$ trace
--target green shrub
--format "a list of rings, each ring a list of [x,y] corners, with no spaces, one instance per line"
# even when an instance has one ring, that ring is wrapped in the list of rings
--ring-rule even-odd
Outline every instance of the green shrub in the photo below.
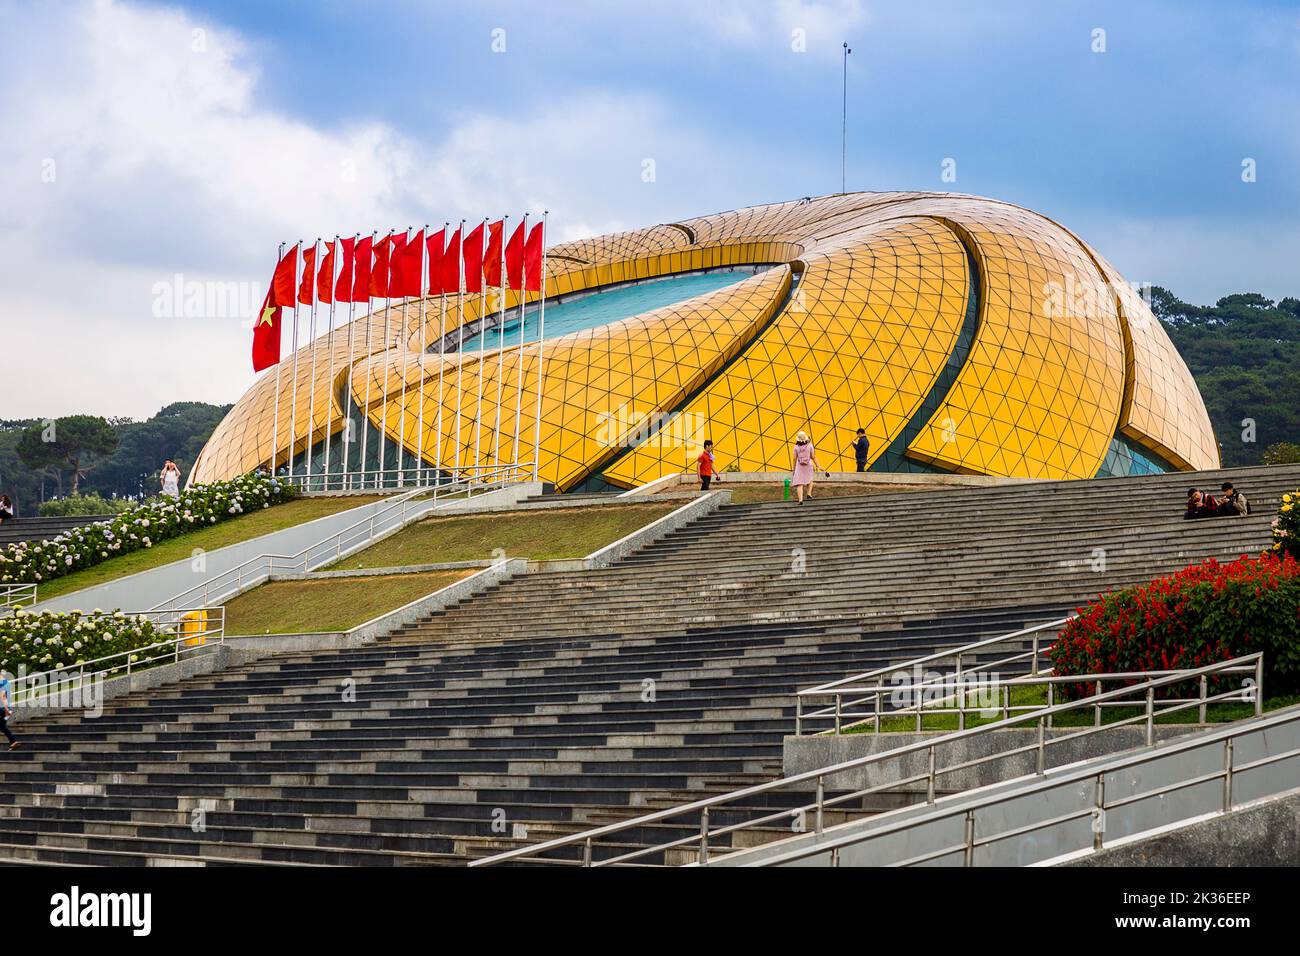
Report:
[[[84,614],[80,611],[31,613],[20,610],[13,615],[0,619],[0,667],[16,674],[41,672],[70,667],[117,653],[145,647],[170,639],[171,635],[161,631],[147,618],[120,612],[106,613],[98,610]],[[175,652],[169,647],[147,652],[131,658],[132,667],[153,657]],[[120,666],[126,667],[125,657]]]
[[[96,565],[117,555],[152,547],[154,543],[231,518],[250,510],[265,508],[297,496],[296,488],[276,479],[247,475],[231,480],[187,487],[177,499],[160,498],[133,508],[107,521],[95,522],[38,542],[22,542],[0,549],[0,583],[39,583]]]
[[[106,515],[122,513],[136,505],[133,500],[116,498],[106,500],[97,493],[74,495],[41,503],[38,509],[38,514],[43,517],[56,517]]]
[[[1294,556],[1269,553],[1260,558],[1243,557],[1226,565],[1212,559],[1164,578],[1104,595],[1068,623],[1049,652],[1056,672],[1063,675],[1183,669],[1199,667],[1257,652],[1264,652],[1265,690],[1270,695],[1300,691],[1300,564]],[[1094,691],[1086,684],[1066,687],[1066,697],[1084,696]],[[1185,692],[1187,688],[1169,689],[1168,697]],[[1234,675],[1231,686],[1240,686]]]

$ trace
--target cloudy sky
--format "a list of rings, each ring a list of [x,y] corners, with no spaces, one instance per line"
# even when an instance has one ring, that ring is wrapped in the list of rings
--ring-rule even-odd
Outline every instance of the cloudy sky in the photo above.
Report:
[[[1133,281],[1158,283],[1197,303],[1237,291],[1300,295],[1300,6],[1292,2],[869,2],[862,0],[443,0],[439,2],[150,2],[146,0],[0,0],[0,418],[87,412],[146,417],[171,400],[234,401],[252,380],[245,311],[258,305],[280,242],[548,208],[556,240],[840,189],[841,41],[849,40],[848,183],[849,189],[945,189],[1004,198],[1052,215],[1091,241]],[[237,303],[170,301],[179,281],[182,291],[239,288]],[[941,181],[945,160],[955,161],[956,182]]]

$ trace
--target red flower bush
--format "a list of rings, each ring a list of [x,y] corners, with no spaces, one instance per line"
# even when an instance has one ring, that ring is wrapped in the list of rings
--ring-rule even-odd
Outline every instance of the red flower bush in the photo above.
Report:
[[[1084,609],[1064,629],[1049,652],[1056,672],[1063,675],[1180,669],[1198,667],[1260,651],[1264,653],[1264,687],[1267,695],[1300,691],[1300,564],[1294,556],[1269,553],[1260,558],[1244,557],[1225,565],[1212,559],[1156,581],[1106,594]],[[1079,685],[1067,687],[1065,696],[1076,697],[1095,692],[1095,686]]]

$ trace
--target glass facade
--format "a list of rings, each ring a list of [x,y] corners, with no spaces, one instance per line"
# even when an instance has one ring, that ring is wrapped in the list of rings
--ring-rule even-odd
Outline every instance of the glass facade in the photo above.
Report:
[[[228,477],[270,462],[301,464],[309,448],[318,471],[328,441],[334,470],[344,422],[367,439],[366,469],[417,463],[450,472],[465,465],[531,461],[537,443],[540,476],[562,490],[608,485],[627,487],[690,468],[705,437],[715,440],[719,466],[747,471],[788,471],[794,433],[810,432],[824,468],[852,472],[854,431],[867,429],[874,471],[926,470],[1039,478],[1075,478],[1218,466],[1218,455],[1207,414],[1189,373],[1145,303],[1100,255],[1058,223],[1028,210],[995,200],[941,193],[858,193],[761,206],[558,245],[547,251],[547,341],[500,349],[495,329],[455,354],[427,350],[463,325],[474,329],[500,302],[492,295],[409,300],[335,326],[261,377],[216,429],[195,466],[194,481]],[[506,292],[506,311],[519,307],[518,293]],[[527,323],[539,304],[530,292]]]

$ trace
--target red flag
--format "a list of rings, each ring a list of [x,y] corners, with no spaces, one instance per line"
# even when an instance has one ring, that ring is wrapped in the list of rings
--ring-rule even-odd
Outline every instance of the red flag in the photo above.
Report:
[[[543,223],[538,223],[530,232],[525,246],[524,257],[525,291],[540,291],[542,286],[543,240]]]
[[[279,307],[288,306],[292,307],[295,295],[296,273],[298,262],[298,247],[296,243],[282,258],[276,268],[269,296],[269,304]]]
[[[320,265],[317,276],[317,300],[324,304],[333,304],[333,286],[337,239],[334,242],[327,244],[325,255]]]
[[[313,245],[310,249],[302,251],[303,269],[298,294],[298,301],[305,305],[311,305],[313,300],[313,294],[315,282],[315,275],[314,270],[317,247]]]
[[[391,272],[389,291],[392,296],[421,296],[423,255],[424,251],[424,232],[421,230],[407,243],[403,237],[403,247],[394,253]]]
[[[391,248],[394,236],[390,233],[374,245],[374,263],[370,274],[369,293],[371,297],[383,297],[387,295],[390,255]]]
[[[481,292],[483,288],[483,260],[484,252],[483,237],[484,227],[482,222],[466,236],[463,243],[464,271],[465,286],[466,292],[475,293]]]
[[[280,322],[282,304],[293,304],[296,275],[298,246],[294,245],[281,259],[277,265],[274,274],[255,324],[252,345],[252,359],[254,371],[258,372],[279,362],[281,341]]]
[[[372,267],[372,257],[373,237],[367,235],[356,243],[354,253],[354,267],[350,301],[365,303],[369,301],[369,291]]]
[[[461,231],[459,227],[452,236],[446,248],[441,265],[441,289],[443,293],[453,294],[458,292],[460,288],[460,277],[459,272],[461,252]]]
[[[404,232],[399,234],[394,234],[390,240],[389,259],[389,273],[387,279],[386,289],[388,297],[396,297],[400,295],[396,290],[400,276],[401,262],[402,257],[408,245],[408,235]]]
[[[522,288],[523,282],[523,269],[526,223],[522,221],[507,242],[505,252],[506,272],[508,287],[518,290]]]
[[[502,267],[502,245],[504,221],[500,220],[489,225],[489,237],[484,258],[484,276],[487,285],[499,287],[501,283]]]
[[[353,301],[351,296],[353,284],[353,275],[355,267],[355,257],[356,237],[349,237],[341,240],[341,250],[342,254],[340,268],[335,288],[335,299],[339,302],[348,302]]]
[[[442,286],[442,275],[445,245],[446,239],[445,228],[431,235],[427,238],[429,286],[428,290],[430,294],[440,294],[446,291]]]

